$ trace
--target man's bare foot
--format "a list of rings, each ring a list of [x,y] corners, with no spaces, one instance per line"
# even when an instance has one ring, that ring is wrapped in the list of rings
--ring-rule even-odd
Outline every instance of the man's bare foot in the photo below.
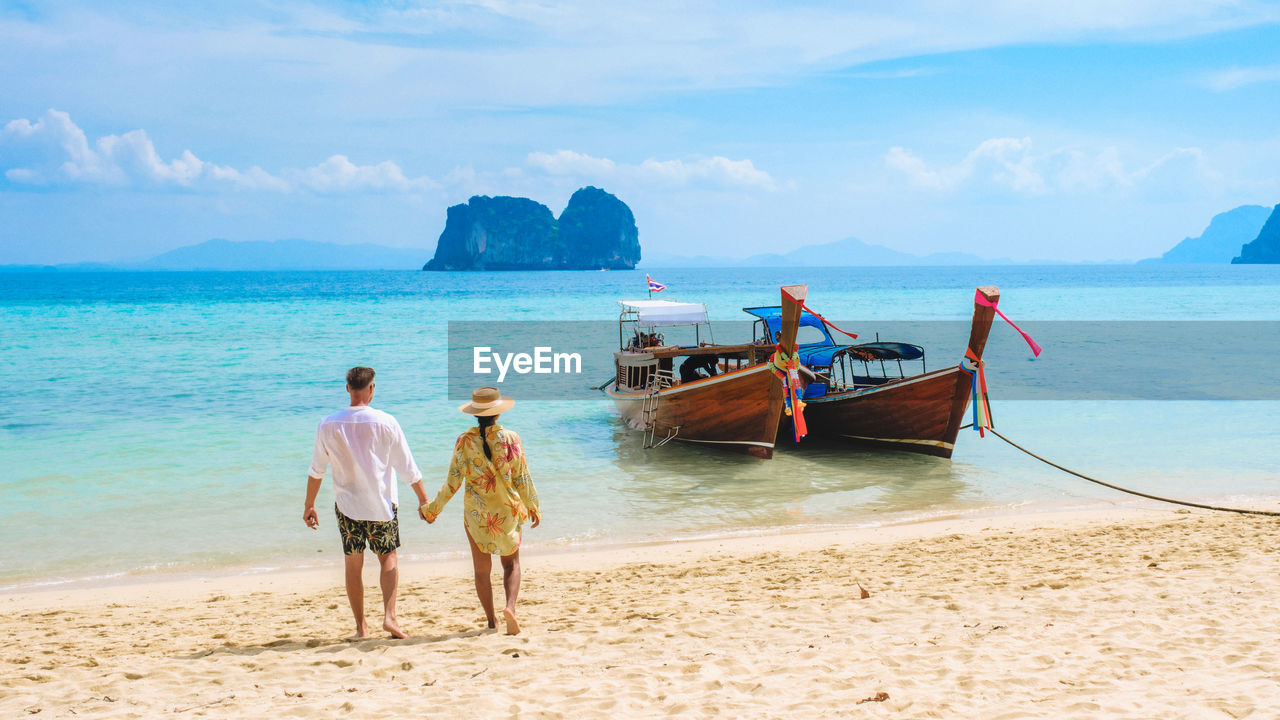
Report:
[[[403,632],[398,626],[394,618],[384,618],[383,629],[390,633],[392,637],[399,639],[407,639],[408,635]]]
[[[496,629],[497,623],[496,617],[487,618],[487,629]]]
[[[519,625],[514,612],[510,609],[505,609],[504,607],[503,613],[507,635],[517,635],[520,631]]]
[[[361,619],[356,626],[354,634],[344,639],[348,641],[353,641],[365,639],[369,637],[368,633],[367,624]]]

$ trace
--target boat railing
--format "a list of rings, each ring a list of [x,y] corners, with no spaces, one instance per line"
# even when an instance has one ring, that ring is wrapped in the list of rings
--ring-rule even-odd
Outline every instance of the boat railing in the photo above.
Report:
[[[812,369],[816,380],[825,384],[828,392],[854,392],[878,387],[902,381],[909,377],[901,368],[899,363],[900,372],[896,377],[883,371],[877,376],[872,369],[874,363],[862,362],[863,374],[852,373],[850,359],[846,355],[830,367]]]
[[[651,393],[655,393],[671,387],[676,384],[676,380],[672,371],[663,369],[658,369],[649,376],[646,388],[646,392]]]

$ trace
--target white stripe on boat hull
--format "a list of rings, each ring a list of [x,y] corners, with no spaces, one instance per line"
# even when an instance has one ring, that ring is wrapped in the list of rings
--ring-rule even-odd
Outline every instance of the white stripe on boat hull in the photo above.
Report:
[[[680,441],[713,444],[723,444],[750,445],[770,448],[774,448],[776,444],[767,442],[755,441],[730,441],[702,440],[687,438],[682,438],[677,436],[672,439]]]
[[[921,439],[881,438],[843,434],[840,436],[857,440],[909,444],[913,444],[934,446],[950,450],[954,449],[954,445],[947,442]]]

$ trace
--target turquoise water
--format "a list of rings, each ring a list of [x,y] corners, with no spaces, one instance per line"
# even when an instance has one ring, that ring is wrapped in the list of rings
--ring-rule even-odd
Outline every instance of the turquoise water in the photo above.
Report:
[[[0,415],[0,588],[168,570],[205,571],[334,562],[340,549],[331,514],[322,513],[322,530],[307,530],[299,518],[312,439],[317,420],[345,403],[342,374],[351,364],[378,369],[376,405],[399,417],[433,493],[444,473],[453,437],[469,425],[445,396],[445,332],[447,320],[612,320],[618,299],[643,295],[644,273],[361,273],[52,273],[0,275],[0,347],[4,350],[8,396]],[[872,524],[950,515],[1136,502],[1040,465],[994,440],[963,432],[952,461],[898,453],[867,453],[819,447],[780,453],[770,462],[675,444],[646,451],[604,402],[522,401],[503,420],[524,436],[546,520],[527,540],[541,548],[749,532],[780,527]],[[1003,289],[1001,307],[1016,320],[1280,320],[1280,267],[1063,266],[1059,267],[651,270],[670,289],[664,297],[706,302],[713,322],[740,319],[742,306],[775,303],[779,284],[809,283],[811,305],[829,316],[892,320],[968,320],[974,286],[994,283]],[[1280,502],[1280,402],[995,401],[1000,430],[1052,458],[1142,490],[1192,498],[1263,504]],[[402,552],[415,557],[459,553],[465,548],[456,502],[436,526],[405,520]],[[990,359],[996,398],[999,362],[1027,362],[1023,355]]]

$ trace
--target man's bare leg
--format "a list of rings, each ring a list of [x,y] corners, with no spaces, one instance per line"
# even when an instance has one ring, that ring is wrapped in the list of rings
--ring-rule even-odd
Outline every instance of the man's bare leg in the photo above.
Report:
[[[503,568],[506,604],[503,612],[507,635],[517,635],[521,631],[515,614],[515,608],[521,580],[521,572],[518,549],[511,554],[500,558]]]
[[[363,607],[363,586],[362,573],[364,554],[362,553],[345,555],[345,578],[346,590],[352,612],[356,622],[356,631],[352,638],[368,638],[368,632]]]
[[[408,637],[398,626],[395,615],[395,608],[398,583],[398,565],[396,551],[378,556],[381,570],[380,575],[380,583],[384,608],[384,619],[383,628],[396,638],[403,639]]]
[[[497,619],[495,615],[490,575],[491,571],[491,558],[489,554],[482,552],[467,533],[473,560],[474,575],[476,592],[486,616],[488,628],[496,628]]]

